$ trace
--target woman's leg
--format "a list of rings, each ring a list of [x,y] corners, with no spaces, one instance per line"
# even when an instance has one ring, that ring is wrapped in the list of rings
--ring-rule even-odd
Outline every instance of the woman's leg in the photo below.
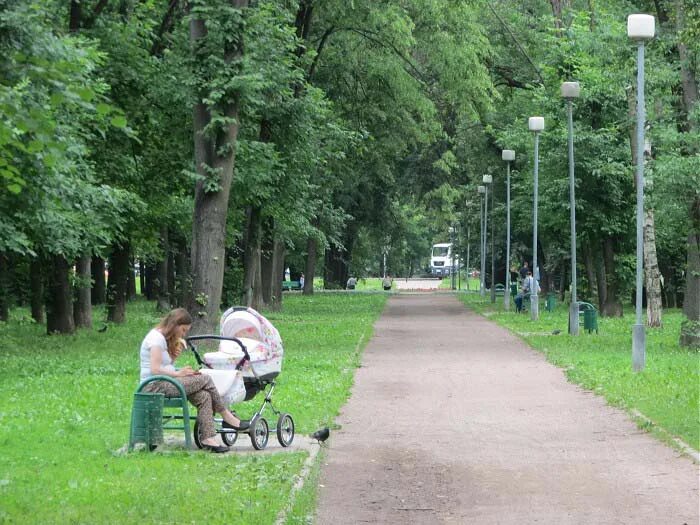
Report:
[[[182,377],[176,379],[183,387],[188,400],[197,408],[197,419],[201,440],[208,440],[217,434],[213,421],[213,415],[215,407],[211,393],[212,388],[220,404],[222,402],[210,377],[202,374]],[[144,390],[150,392],[159,392],[165,394],[166,397],[178,397],[181,393],[172,383],[165,381],[156,381],[147,385]]]

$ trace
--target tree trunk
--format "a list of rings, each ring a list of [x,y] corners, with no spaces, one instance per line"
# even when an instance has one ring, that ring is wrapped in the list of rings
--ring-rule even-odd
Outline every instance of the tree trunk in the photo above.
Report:
[[[70,4],[69,17],[69,31],[73,33],[79,31],[81,24],[81,9],[82,3],[78,0],[71,0]]]
[[[109,275],[107,299],[107,320],[116,323],[124,323],[126,319],[126,308],[128,277],[130,259],[129,255],[130,251],[129,243],[125,241],[120,245],[113,245],[109,263],[110,270]]]
[[[600,256],[599,250],[594,251],[594,259],[597,287],[597,293],[599,310],[602,310],[603,306],[607,300],[607,295],[608,291],[607,286],[607,282],[605,268]]]
[[[5,322],[9,320],[9,297],[8,282],[9,266],[7,257],[4,252],[0,252],[0,321]]]
[[[147,262],[145,268],[145,285],[142,291],[145,296],[147,300],[152,301],[157,299],[158,281],[158,273],[157,266],[151,262]]]
[[[662,272],[663,280],[663,285],[662,292],[665,303],[665,307],[669,309],[677,308],[677,290],[672,268],[667,268]]]
[[[697,186],[689,204],[689,227],[687,251],[687,265],[685,275],[685,291],[683,303],[683,311],[686,317],[681,327],[680,340],[680,345],[685,347],[700,348],[700,195]],[[685,128],[694,132],[697,122],[688,116],[693,113],[698,97],[698,85],[694,68],[696,64],[690,59],[686,44],[681,40],[677,47],[679,52],[683,97],[683,103],[685,111]],[[675,0],[676,13],[677,33],[681,34],[685,27],[685,11],[686,3],[681,0]],[[692,143],[690,154],[697,153],[697,144]]]
[[[75,300],[73,308],[74,323],[76,328],[92,328],[91,276],[91,255],[83,255],[76,260],[76,280]]]
[[[657,259],[655,239],[655,235],[654,214],[653,210],[647,210],[645,214],[644,233],[644,256],[645,282],[647,294],[647,325],[651,327],[662,327],[662,315],[661,292],[660,274]]]
[[[245,250],[244,255],[243,302],[246,306],[255,308],[254,304],[256,275],[260,272],[260,254],[261,232],[261,211],[259,206],[254,206],[249,209]]]
[[[304,295],[313,295],[313,283],[315,276],[318,253],[318,240],[314,237],[309,237],[307,240],[307,255],[305,267],[305,280],[303,292]]]
[[[340,289],[344,288],[348,278],[348,262],[346,256],[346,251],[332,244],[326,251],[325,256],[324,281],[324,289]]]
[[[169,283],[169,245],[168,230],[167,226],[162,226],[160,230],[160,237],[161,259],[156,263],[157,271],[157,282],[156,286],[157,294],[157,303],[156,307],[158,312],[167,312],[170,310]]]
[[[270,307],[273,301],[273,284],[274,278],[273,274],[274,264],[274,222],[270,217],[263,222],[263,230],[261,248],[261,260],[260,264],[261,268],[262,301],[265,306]]]
[[[91,292],[91,303],[95,305],[105,304],[106,292],[105,261],[102,257],[92,257],[91,269],[93,284]]]
[[[261,309],[263,305],[262,286],[262,273],[261,252],[258,248],[257,253],[256,270],[254,278],[253,289],[252,308],[257,310]]]
[[[56,333],[67,334],[73,333],[75,329],[73,313],[73,299],[69,276],[70,272],[70,266],[67,260],[62,255],[52,255],[50,259],[50,270],[48,291],[47,298],[47,333],[52,334]]]
[[[146,280],[145,276],[146,268],[145,262],[141,259],[139,261],[139,277],[140,293],[143,297],[145,294],[145,284]]]
[[[276,235],[274,241],[273,262],[272,303],[272,310],[279,311],[282,309],[283,302],[282,283],[285,268],[284,263],[286,252],[286,245],[284,241]]]
[[[45,319],[44,300],[45,302],[44,291],[44,269],[41,260],[37,257],[30,259],[30,275],[29,275],[31,294],[30,302],[31,306],[31,314],[33,319],[40,324],[44,323]]]
[[[183,306],[188,303],[188,294],[191,289],[190,285],[189,262],[186,245],[184,239],[177,243],[177,251],[175,255],[175,270],[176,274],[175,281],[175,300],[177,306]]]
[[[587,282],[588,299],[592,302],[594,301],[595,291],[597,289],[596,270],[596,265],[593,256],[590,241],[586,241],[582,244]]]
[[[603,248],[603,258],[605,267],[606,285],[606,297],[601,310],[601,315],[611,317],[621,317],[623,314],[623,308],[618,296],[619,294],[619,289],[616,275],[614,246],[616,240],[609,236],[605,238]]]
[[[127,300],[131,301],[136,299],[136,284],[135,263],[135,259],[132,257],[129,262],[129,269],[127,277]]]
[[[688,118],[697,102],[698,96],[698,86],[693,65],[688,52],[687,44],[681,40],[677,43],[677,49],[679,54],[681,74],[681,80],[683,97],[684,119],[688,129],[694,129],[693,120]],[[685,30],[685,23],[684,0],[675,0],[676,14],[676,28],[678,36]]]
[[[219,317],[224,273],[226,229],[229,196],[235,161],[236,141],[239,128],[239,92],[227,94],[227,100],[218,107],[219,117],[227,118],[227,123],[214,125],[216,129],[205,132],[205,128],[210,128],[212,118],[205,100],[209,90],[204,89],[197,95],[194,106],[194,137],[196,170],[201,179],[196,183],[191,256],[192,264],[192,300],[189,307],[194,319],[192,334],[214,331]],[[190,37],[195,62],[205,59],[204,53],[211,53],[202,42],[207,38],[206,21],[194,15],[190,20]],[[243,27],[239,27],[234,35],[229,35],[223,54],[224,62],[228,65],[240,60],[243,54]],[[232,0],[232,7],[242,9],[247,7],[249,0]],[[212,173],[216,174],[216,189],[211,189]],[[199,78],[198,82],[205,82],[209,79]]]
[[[173,248],[172,240],[169,241],[170,249],[168,255],[168,295],[171,306],[175,300],[176,288],[175,255],[172,248]]]
[[[691,206],[690,215],[692,219],[688,236],[687,259],[687,265],[685,275],[685,291],[683,305],[683,312],[687,318],[683,323],[680,336],[680,345],[693,348],[700,348],[700,194],[696,196]]]

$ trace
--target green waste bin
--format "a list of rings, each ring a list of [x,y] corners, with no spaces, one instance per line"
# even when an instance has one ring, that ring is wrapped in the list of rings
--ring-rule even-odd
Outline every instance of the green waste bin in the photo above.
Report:
[[[583,311],[584,317],[584,328],[588,333],[592,333],[593,329],[598,334],[597,315],[597,311],[594,309],[587,309]]]
[[[554,309],[556,305],[556,295],[553,293],[548,293],[546,299],[546,303],[545,307],[548,312],[552,312]]]
[[[518,292],[518,287],[517,283],[511,283],[510,286],[510,293],[513,298],[515,298]]]
[[[132,450],[136,443],[141,442],[146,444],[147,450],[151,450],[157,445],[163,443],[163,428],[162,424],[164,397],[163,393],[137,392],[134,396],[132,411],[131,427],[129,443],[129,450]]]

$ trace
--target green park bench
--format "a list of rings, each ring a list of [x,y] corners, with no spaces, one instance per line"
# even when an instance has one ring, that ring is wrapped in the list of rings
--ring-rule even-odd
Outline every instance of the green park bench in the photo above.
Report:
[[[591,334],[594,329],[597,334],[598,333],[597,310],[592,304],[585,302],[579,302],[578,305],[579,313],[579,317],[583,319],[583,326],[584,330]]]
[[[283,281],[282,284],[282,290],[286,291],[297,290],[302,290],[301,285],[299,281]]]
[[[181,383],[171,377],[162,375],[155,375],[141,382],[134,396],[134,403],[132,409],[131,425],[128,451],[133,450],[136,443],[141,442],[146,443],[146,449],[150,451],[163,442],[163,430],[179,430],[184,432],[187,450],[192,448],[192,436],[190,422],[190,416],[186,394]],[[179,397],[166,398],[162,393],[156,393],[144,392],[144,387],[153,381],[166,381],[174,385],[180,393]]]

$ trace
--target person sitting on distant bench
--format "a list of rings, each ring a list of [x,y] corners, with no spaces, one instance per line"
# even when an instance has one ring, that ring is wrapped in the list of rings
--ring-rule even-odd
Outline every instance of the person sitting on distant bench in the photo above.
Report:
[[[391,277],[388,275],[383,278],[382,283],[383,290],[387,291],[392,289],[392,281]]]
[[[355,278],[351,276],[348,280],[346,285],[346,289],[350,290],[354,290],[356,286],[357,282],[356,278]]]

